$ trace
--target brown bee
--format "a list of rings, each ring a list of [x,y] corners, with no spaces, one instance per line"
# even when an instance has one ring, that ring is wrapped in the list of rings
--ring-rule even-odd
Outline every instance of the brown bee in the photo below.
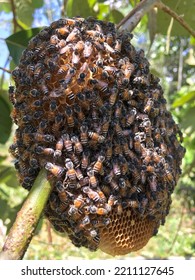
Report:
[[[56,145],[56,149],[54,153],[54,157],[57,157],[55,158],[60,157],[61,157],[62,153],[62,150],[64,146],[64,140],[62,136],[57,142]]]
[[[74,68],[69,68],[69,69],[64,79],[64,81],[67,85],[71,83],[70,82],[72,81],[72,79],[76,72],[76,69]]]
[[[88,169],[87,174],[89,177],[89,183],[92,188],[96,188],[98,184],[98,182],[94,174],[94,170],[92,169]]]
[[[77,136],[73,136],[71,139],[71,140],[74,144],[74,146],[76,154],[79,154],[83,152],[83,147],[81,142],[80,142],[78,137]]]
[[[150,98],[149,98],[146,103],[144,108],[144,112],[149,114],[151,110],[153,105],[154,105],[154,101]]]
[[[109,211],[105,208],[101,207],[99,207],[98,209],[97,207],[96,213],[99,215],[107,215]]]
[[[140,154],[141,152],[141,146],[140,139],[139,135],[135,135],[134,140],[134,148],[136,152],[136,153]]]
[[[78,209],[82,208],[83,204],[84,206],[84,202],[85,202],[82,194],[78,195],[74,200],[74,206]]]
[[[89,151],[87,150],[88,151],[84,151],[82,155],[81,164],[81,168],[83,169],[87,169],[87,168],[89,164]]]
[[[152,192],[156,192],[157,190],[157,186],[156,175],[152,175],[154,176],[149,176],[148,181],[149,181],[149,185]]]
[[[68,126],[70,127],[74,127],[75,123],[73,115],[73,111],[72,111],[71,107],[66,106],[68,107],[65,108],[65,112]]]
[[[115,52],[115,51],[108,43],[104,42],[103,44],[105,48],[109,53],[114,54]]]
[[[8,92],[9,94],[9,99],[12,104],[13,105],[14,105],[16,101],[15,98],[15,87],[10,85],[9,88]]]
[[[73,109],[74,107],[74,112],[76,112],[79,120],[82,121],[86,120],[85,119],[85,115],[83,111],[82,111],[80,106],[76,103],[75,102]]]
[[[89,131],[88,134],[89,138],[96,142],[101,143],[103,143],[105,141],[105,137],[103,135],[99,135],[99,134],[95,132]]]
[[[57,34],[60,35],[64,36],[65,35],[69,34],[69,30],[68,27],[64,26],[60,28],[58,28],[56,30]]]
[[[44,65],[41,63],[37,63],[35,66],[34,74],[34,78],[37,79],[39,78],[41,74],[43,69],[44,69]],[[13,71],[12,74],[13,76]]]
[[[108,185],[102,184],[104,185],[101,185],[102,192],[106,195],[109,196],[111,192],[111,191]]]
[[[132,208],[139,208],[139,202],[136,200],[129,200],[128,202],[128,206],[130,206]]]
[[[90,224],[90,220],[89,216],[86,215],[81,221],[79,224],[79,228],[83,228],[87,225]]]
[[[115,109],[116,107],[114,115],[116,119],[119,119],[121,116],[122,109],[123,103],[120,101],[118,101],[115,105]]]
[[[83,187],[83,192],[87,194],[89,198],[96,202],[98,202],[100,198],[97,192],[92,190],[90,187]]]
[[[115,45],[114,49],[116,53],[120,53],[121,51],[122,44],[122,40],[121,39],[117,39]]]
[[[75,167],[77,179],[80,181],[84,179],[83,174],[80,168],[77,167],[76,169]]]
[[[76,40],[79,40],[81,38],[81,34],[78,28],[73,28],[73,30],[69,34],[66,39],[66,42],[72,42]]]
[[[68,134],[64,134],[62,137],[64,141],[64,146],[67,151],[68,152],[72,152],[73,150],[72,144],[73,144],[71,140],[70,141],[70,136]]]
[[[137,112],[138,111],[134,108],[131,110],[130,111],[128,115],[127,114],[126,125],[128,126],[132,126],[130,125],[134,122]]]
[[[64,168],[60,166],[50,163],[52,162],[47,162],[45,165],[45,169],[52,173],[55,177],[60,177],[64,172]]]
[[[84,46],[83,54],[85,58],[87,58],[91,55],[93,51],[93,47],[91,42],[89,41],[85,41]]]
[[[38,133],[33,133],[32,135],[36,141],[40,142],[44,141],[42,142],[48,142],[50,143],[55,141],[55,137],[54,136],[49,134],[44,134],[40,133],[36,132]]]
[[[80,139],[82,144],[85,145],[88,143],[88,127],[86,125],[82,125],[80,128],[81,133],[80,134]]]
[[[115,87],[114,86],[111,90],[111,94],[109,98],[109,102],[112,107],[115,103],[118,95],[118,89]]]
[[[73,181],[77,180],[76,179],[76,176],[77,174],[75,169],[74,168],[73,161],[72,163],[71,159],[67,158],[65,161],[65,166],[67,170],[66,174],[66,178],[65,180],[68,178]]]
[[[108,205],[112,207],[113,206],[117,203],[118,199],[117,201],[117,197],[111,194],[108,199]]]
[[[48,156],[50,156],[54,154],[54,149],[50,148],[45,148],[41,146],[35,146],[35,152],[36,154],[40,154]]]
[[[128,173],[128,163],[124,156],[120,155],[119,156],[119,162],[120,166],[121,174],[124,175]]]
[[[76,157],[78,156],[73,153],[72,154],[71,152],[70,157],[75,166],[75,167],[79,167],[78,166],[80,163],[80,161],[78,157]]]
[[[93,171],[96,173],[100,173],[103,166],[103,161],[104,163],[105,157],[101,155],[98,157],[98,159],[95,163],[93,167]]]

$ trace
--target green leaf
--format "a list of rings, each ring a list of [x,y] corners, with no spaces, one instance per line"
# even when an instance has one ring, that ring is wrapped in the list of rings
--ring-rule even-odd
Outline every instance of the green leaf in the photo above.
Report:
[[[182,106],[188,102],[194,99],[195,99],[195,91],[191,91],[177,99],[175,101],[172,106],[174,108],[181,106]]]
[[[16,14],[18,19],[19,19],[24,23],[30,27],[32,23],[33,19],[33,15],[35,8],[33,5],[33,2],[35,1],[30,0],[32,1],[20,0],[16,0],[18,1],[14,1],[16,9]],[[35,4],[36,6],[36,3]]]
[[[0,11],[3,11],[7,13],[11,12],[11,7],[9,1],[0,1]]]
[[[162,2],[166,5],[172,10],[178,14],[178,16],[182,16],[182,17],[188,24],[192,29],[195,25],[195,12],[194,14],[195,7],[195,1],[193,0],[178,1],[172,0],[162,0]],[[166,35],[167,34],[167,30],[171,20],[171,16],[164,12],[165,11],[158,10],[157,19],[157,32],[161,34]],[[171,31],[171,36],[189,36],[189,32],[185,29],[175,20],[174,19],[173,26],[173,27]]]
[[[44,2],[43,0],[32,0],[32,7],[36,9],[39,8],[41,8],[43,6]]]
[[[181,127],[185,129],[190,128],[191,128],[191,131],[194,131],[195,129],[195,108],[193,108],[195,107],[191,108],[187,111],[185,115],[182,119],[181,123],[180,124]]]
[[[19,63],[19,61],[22,53],[25,48],[27,47],[29,40],[42,30],[42,28],[33,28],[31,29],[25,30],[17,32],[10,36],[5,40],[11,56],[12,56],[14,62],[17,66]]]
[[[16,174],[15,168],[13,166],[1,165],[0,168],[0,179],[1,183],[5,183],[8,186],[12,188],[14,188],[18,186],[19,185],[18,180]]]
[[[92,11],[89,5],[88,1],[73,0],[69,0],[67,4],[67,14],[69,17],[80,16],[85,18],[91,15],[92,15]]]
[[[8,140],[11,132],[12,122],[10,115],[10,111],[11,112],[10,106],[6,100],[5,93],[5,91],[0,91],[0,143],[5,144],[7,140]]]
[[[109,15],[109,20],[112,22],[116,23],[116,24],[120,22],[124,17],[122,13],[117,10],[113,9],[113,11],[112,9]]]

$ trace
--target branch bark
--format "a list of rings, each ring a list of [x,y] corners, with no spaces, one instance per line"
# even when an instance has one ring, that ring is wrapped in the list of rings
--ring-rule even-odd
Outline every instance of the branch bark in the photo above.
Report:
[[[127,30],[130,32],[135,28],[145,14],[149,12],[152,8],[156,7],[156,8],[160,9],[168,14],[177,21],[194,37],[195,37],[195,31],[184,21],[182,17],[165,5],[159,0],[143,0],[132,10],[131,10],[129,14],[123,18],[123,19],[117,26],[118,29],[123,30]]]
[[[18,260],[22,259],[28,247],[33,236],[39,220],[46,204],[52,189],[46,177],[46,170],[41,170],[35,181],[33,186],[28,195],[21,209],[18,213],[15,221],[7,237],[1,254],[0,255],[0,259]]]
[[[24,28],[18,23],[18,22],[16,18],[16,12],[14,0],[10,0],[10,2],[12,10],[13,15],[13,19],[14,33],[16,32],[17,28],[18,27],[22,29]]]

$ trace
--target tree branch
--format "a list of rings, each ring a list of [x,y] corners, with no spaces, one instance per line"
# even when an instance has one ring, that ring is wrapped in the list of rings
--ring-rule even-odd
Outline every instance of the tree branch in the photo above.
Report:
[[[183,18],[176,13],[167,6],[165,5],[160,1],[159,2],[156,6],[157,7],[168,14],[180,23],[194,38],[195,36],[195,32],[183,19]]]
[[[13,15],[13,21],[14,31],[13,29],[14,33],[15,33],[17,29],[17,27],[21,28],[23,31],[23,29],[22,25],[19,24],[16,18],[16,12],[14,0],[10,0],[11,7]]]
[[[194,37],[195,37],[195,31],[184,21],[182,17],[165,5],[159,0],[143,0],[132,10],[131,10],[127,16],[123,18],[119,24],[118,23],[117,28],[121,30],[125,30],[125,29],[131,32],[137,25],[145,14],[150,11],[153,7],[159,8],[160,9],[168,14],[177,21]]]
[[[10,70],[3,67],[0,67],[0,70],[4,70],[3,71],[8,73],[11,74],[11,71]]]
[[[137,25],[145,14],[149,11],[156,5],[159,0],[143,0],[132,10],[126,15],[116,27],[121,30],[125,30],[125,29],[131,32]]]
[[[27,249],[34,234],[36,227],[46,204],[49,196],[52,189],[47,179],[45,170],[41,170],[34,183],[21,209],[18,213],[15,221],[7,236],[2,252],[0,255],[0,259],[6,259],[17,260],[22,259]]]

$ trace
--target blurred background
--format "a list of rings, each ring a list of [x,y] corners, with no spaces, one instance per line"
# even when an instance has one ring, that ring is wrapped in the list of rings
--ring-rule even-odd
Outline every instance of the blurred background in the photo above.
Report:
[[[143,249],[137,252],[114,258],[123,259],[131,257],[142,257],[150,259],[164,259],[174,256],[189,258],[195,257],[195,39],[180,25],[168,15],[161,11],[154,9],[142,18],[141,22],[133,31],[133,36],[132,44],[138,49],[143,49],[150,63],[150,69],[152,73],[160,78],[169,109],[182,130],[184,138],[183,143],[186,149],[186,153],[182,167],[183,173],[172,197],[172,205],[171,210],[164,226],[161,227],[157,236],[153,237]],[[62,17],[80,16],[85,17],[92,16],[98,19],[119,23],[132,9],[140,1],[134,0],[86,0],[82,1],[76,0],[0,0],[0,251],[6,236],[28,192],[18,184],[13,160],[9,154],[8,149],[12,141],[15,128],[10,117],[11,107],[8,96],[9,85],[14,85],[10,73],[17,66],[22,52],[27,46],[29,39],[36,35],[43,27]],[[40,222],[35,235],[25,255],[25,259],[107,259],[113,257],[99,251],[91,252],[84,248],[76,248],[67,237],[54,231],[47,220],[43,217]],[[167,5],[187,22],[191,28],[195,25],[195,1],[163,0],[162,2]]]

